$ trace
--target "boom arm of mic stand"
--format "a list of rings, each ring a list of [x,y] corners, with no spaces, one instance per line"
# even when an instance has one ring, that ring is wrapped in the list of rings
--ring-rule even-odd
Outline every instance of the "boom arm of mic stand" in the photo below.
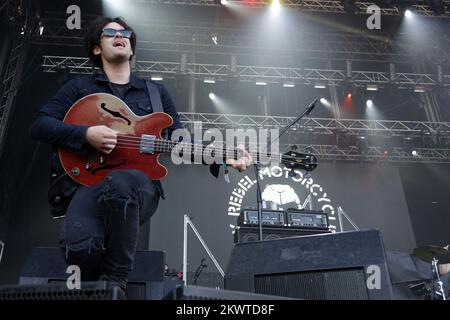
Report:
[[[272,143],[280,139],[283,134],[290,128],[294,125],[306,115],[309,115],[312,111],[314,109],[316,102],[317,104],[318,99],[317,98],[313,100],[302,114],[296,118],[293,122],[283,129],[279,134],[277,138],[272,141],[270,141],[266,149],[267,151],[272,144]]]

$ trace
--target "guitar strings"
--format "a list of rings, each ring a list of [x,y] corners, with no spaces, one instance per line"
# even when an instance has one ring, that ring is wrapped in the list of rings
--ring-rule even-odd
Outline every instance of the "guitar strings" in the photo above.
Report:
[[[217,148],[226,143],[222,141],[216,141],[212,142],[208,145],[204,145],[186,142],[177,142],[168,140],[156,139],[148,142],[153,142],[154,145],[161,147],[173,148],[177,146],[183,146],[197,148],[202,150],[208,147]],[[142,144],[142,138],[138,137],[130,136],[119,136],[118,144],[139,147],[146,144],[145,140]],[[250,143],[250,147],[253,148],[261,146],[266,147],[267,144],[260,143],[254,144],[256,143]],[[241,151],[240,149],[227,147],[222,146],[223,150],[232,151]],[[215,147],[214,144],[219,144]]]
[[[267,157],[267,159],[271,159],[269,160],[280,162],[284,164],[285,163],[295,163],[295,161],[308,159],[309,158],[295,157],[290,156],[286,155],[282,155],[284,156],[280,159],[281,158],[273,156],[271,157]],[[118,149],[131,149],[135,150],[137,148],[131,147],[120,147],[119,145]],[[252,160],[252,163],[261,163],[261,161],[260,160],[256,161]],[[257,158],[255,154],[255,156],[252,155],[252,158],[255,159]],[[202,153],[194,153],[195,156],[195,154],[202,155]],[[315,162],[311,162],[308,164],[315,164]]]
[[[157,151],[163,151],[170,152],[178,147],[181,149],[183,146],[189,148],[193,149],[191,153],[204,153],[205,150],[212,147],[195,144],[186,143],[178,142],[180,143],[171,142],[167,143],[166,141],[155,141],[153,144]],[[141,144],[132,143],[128,143],[119,141],[115,146],[124,148],[133,149],[137,149],[141,147]],[[232,154],[237,155],[241,150],[234,148],[223,148],[222,146],[221,152],[227,154]],[[267,158],[278,159],[280,154],[273,153],[266,156]],[[256,151],[250,150],[249,153],[253,156],[257,156],[262,154]],[[213,148],[212,150],[214,151],[218,150]],[[145,142],[143,145],[145,146]],[[218,148],[219,146],[215,147]]]
[[[179,147],[187,147],[194,150],[190,153],[197,154],[204,153],[205,149],[210,148],[217,148],[221,146],[206,146],[199,144],[184,142],[178,142],[167,140],[160,139],[156,139],[148,142],[152,142],[157,152],[171,152],[174,148]],[[137,149],[144,145],[145,147],[145,140],[142,144],[142,138],[130,135],[118,135],[118,141],[116,147],[124,149]],[[242,150],[236,148],[222,147],[222,153],[227,155],[232,154],[237,157],[237,153],[242,152]],[[294,156],[296,157],[289,156],[285,154],[282,160],[291,159],[292,162],[296,159],[310,159],[310,157],[303,157]],[[268,154],[267,158],[273,160],[280,160],[280,154]],[[260,154],[256,151],[250,150],[249,153],[252,157],[259,158]],[[267,146],[267,144],[257,144],[253,143],[249,145],[253,147],[263,146]],[[210,144],[224,144],[224,142],[215,141]]]
[[[265,157],[266,158],[275,161],[280,161],[280,157],[273,155],[269,156]],[[121,145],[117,146],[116,147],[116,148],[121,149],[126,149],[135,150],[138,148],[136,147],[119,146]],[[203,155],[204,153],[203,151],[197,150],[199,151],[189,152],[195,155]],[[250,154],[254,159],[256,158],[260,158],[262,157],[257,155],[259,154],[254,154],[250,153]],[[157,152],[161,152],[158,150],[154,151]],[[299,159],[298,157],[295,159]],[[224,154],[227,155],[227,153]],[[284,156],[283,156],[283,157],[287,158]]]
[[[215,146],[206,146],[202,145],[183,142],[178,142],[160,139],[156,139],[152,141],[154,146],[168,152],[177,147],[183,147],[194,148],[193,153],[199,152],[203,153],[205,149],[213,147]],[[117,146],[121,147],[138,148],[146,143],[137,142],[142,139],[138,137],[132,137],[128,136],[124,139],[122,138],[118,141]],[[227,154],[231,153],[236,154],[242,151],[236,148],[224,148],[223,146],[221,151]],[[279,154],[271,154],[270,157],[276,159],[274,158],[279,158]],[[249,153],[255,156],[259,154],[251,150]],[[217,142],[213,143],[222,144]],[[219,146],[214,147],[218,148]]]
[[[283,155],[281,159],[281,161],[280,157],[275,155],[270,155],[272,156],[268,156],[265,158],[275,161],[280,161],[283,163],[286,162],[294,162],[300,160],[311,160],[310,158],[306,157],[293,156],[287,155]],[[138,148],[137,147],[117,146],[116,147],[116,148],[121,149],[130,149],[135,150]],[[195,151],[191,153],[195,154],[202,155],[203,151],[198,150],[198,152]],[[250,153],[254,159],[260,158],[262,157],[258,157],[258,154],[254,154]],[[314,162],[310,162],[310,164],[314,164]],[[158,152],[160,151],[155,151]]]

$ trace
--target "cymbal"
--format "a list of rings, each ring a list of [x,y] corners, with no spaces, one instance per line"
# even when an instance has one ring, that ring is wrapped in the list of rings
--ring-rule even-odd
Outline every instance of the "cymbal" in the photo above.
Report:
[[[413,254],[422,260],[431,263],[433,259],[433,257],[437,259],[439,264],[443,264],[450,263],[450,251],[444,248],[445,247],[435,246],[423,246],[415,249]]]

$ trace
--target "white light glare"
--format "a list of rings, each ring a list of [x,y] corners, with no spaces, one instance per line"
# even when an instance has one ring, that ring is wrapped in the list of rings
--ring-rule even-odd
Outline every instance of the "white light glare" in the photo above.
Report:
[[[292,82],[288,81],[288,82],[283,83],[283,87],[287,87],[291,88],[296,86],[295,85],[294,82]]]
[[[405,17],[408,18],[412,18],[413,16],[413,14],[411,10],[407,9],[405,12]]]
[[[416,150],[412,150],[411,154],[414,156],[418,156],[418,152]]]
[[[110,9],[121,10],[125,9],[125,1],[123,0],[104,0],[109,7]]]
[[[221,4],[224,5],[224,6],[228,4],[227,0],[221,0]]]
[[[373,106],[373,101],[370,99],[369,98],[366,102],[366,106],[370,108]]]
[[[273,14],[278,15],[280,13],[281,9],[281,5],[279,0],[272,0],[271,6],[270,9]]]
[[[327,107],[331,107],[331,103],[325,98],[321,98],[320,101],[323,105]]]
[[[164,78],[160,75],[152,75],[151,78],[151,80],[156,81],[162,81],[163,79]]]
[[[268,84],[267,83],[266,81],[256,81],[255,84],[260,86],[264,86]]]
[[[214,93],[209,93],[209,98],[212,100],[214,100],[216,97]]]
[[[326,88],[326,85],[322,83],[317,83],[313,86],[315,87],[313,88],[322,89]]]
[[[414,91],[414,92],[419,93],[424,93],[425,91],[425,87],[421,86],[415,86]]]
[[[203,81],[205,83],[209,84],[213,84],[215,83],[215,79],[210,77],[205,77]]]

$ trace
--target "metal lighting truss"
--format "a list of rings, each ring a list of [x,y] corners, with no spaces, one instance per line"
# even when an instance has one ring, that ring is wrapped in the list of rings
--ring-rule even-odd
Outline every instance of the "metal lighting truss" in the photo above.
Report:
[[[304,118],[300,124],[292,128],[300,138],[303,134],[314,135],[347,135],[368,137],[372,136],[381,137],[422,137],[439,136],[450,137],[450,123],[444,122],[437,123],[418,121],[363,120],[358,119]],[[293,147],[300,151],[314,154],[322,160],[402,162],[450,163],[450,149],[442,148],[431,148],[427,147],[415,148],[416,155],[401,147],[387,148],[383,146],[372,146],[367,142],[366,148],[363,152],[355,145],[344,146],[325,144],[301,144],[293,143],[281,145],[281,150],[286,151]],[[186,128],[194,129],[195,124],[201,123],[203,129],[214,128],[222,130],[228,129],[273,128],[283,128],[293,121],[294,117],[220,114],[179,112],[180,120]]]
[[[297,130],[304,130],[313,134],[323,134],[327,135],[339,133],[350,135],[365,136],[369,135],[402,136],[417,136],[433,134],[447,135],[450,136],[450,122],[444,122],[406,121],[382,120],[344,119],[318,118],[306,118],[301,120],[300,124],[292,127]],[[201,122],[204,128],[212,127],[220,129],[239,128],[243,129],[252,128],[265,128],[284,127],[296,119],[292,117],[252,115],[233,114],[197,113],[185,112],[179,112],[180,120],[187,125],[193,124]]]
[[[337,13],[347,13],[343,1],[329,0],[285,0],[282,5],[296,10]],[[219,6],[221,1],[213,0],[137,0],[137,2],[157,4],[169,4],[190,5],[213,6]],[[227,0],[227,6],[244,7],[262,7],[270,5],[270,1],[258,0]],[[409,7],[417,14],[427,16],[434,16],[435,14],[433,10],[426,1],[422,0],[414,1],[414,3]],[[366,14],[368,7],[376,3],[373,1],[352,1],[357,9],[354,13]],[[389,7],[381,7],[381,14],[388,15],[400,15],[404,13],[394,4]],[[450,11],[447,9],[450,2],[448,0],[444,0],[443,2],[445,6],[445,15],[449,15]]]
[[[12,50],[10,52],[5,72],[2,79],[3,91],[0,97],[0,155],[3,150],[3,145],[12,109],[14,105],[16,96],[18,91],[18,86],[20,83],[22,77],[22,73],[25,62],[26,52],[26,45],[24,41],[19,40],[14,43]]]
[[[321,161],[347,161],[374,162],[383,163],[387,162],[406,163],[450,163],[450,149],[420,148],[415,148],[417,154],[413,155],[402,148],[394,148],[387,153],[385,153],[385,149],[381,147],[369,146],[364,154],[359,151],[356,146],[349,146],[348,148],[344,148],[334,145],[302,144],[284,144],[280,146],[280,150],[285,151],[291,150],[293,148],[298,151],[314,154]]]
[[[269,82],[278,83],[286,81],[298,81],[307,84],[313,84],[316,82],[325,82],[331,85],[338,85],[345,82],[353,83],[357,85],[372,84],[379,84],[383,85],[392,84],[396,85],[400,89],[407,89],[417,86],[430,87],[439,86],[450,87],[450,75],[442,75],[442,82],[438,81],[438,76],[433,74],[423,74],[396,72],[392,75],[387,72],[363,71],[352,71],[350,78],[346,77],[346,70],[336,70],[278,67],[247,66],[237,65],[234,71],[232,65],[152,61],[136,61],[135,66],[135,71],[145,77],[149,77],[153,74],[158,74],[167,77],[174,77],[178,74],[192,75],[198,79],[202,79],[206,76],[211,76],[218,80],[225,80],[231,77],[237,78],[242,81],[249,81],[265,80]],[[44,56],[44,60],[42,65],[44,72],[54,72],[62,68],[69,69],[71,73],[91,74],[95,69],[89,63],[88,58],[82,57],[50,56]]]

